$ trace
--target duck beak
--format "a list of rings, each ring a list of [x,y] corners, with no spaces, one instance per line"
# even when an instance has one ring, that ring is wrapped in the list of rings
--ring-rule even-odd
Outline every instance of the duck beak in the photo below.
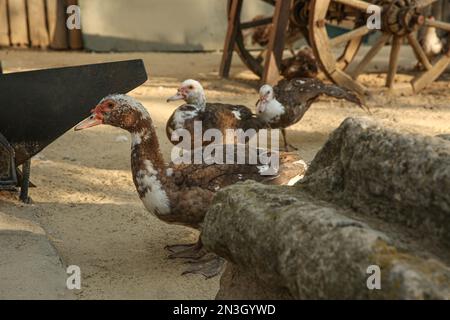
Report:
[[[75,126],[74,130],[77,131],[78,131],[92,127],[103,124],[103,119],[97,116],[99,115],[95,114],[92,114],[91,116],[82,121],[77,125]]]
[[[178,91],[177,94],[169,98],[168,98],[166,102],[170,102],[180,100],[184,100],[184,96],[182,95],[180,91]]]

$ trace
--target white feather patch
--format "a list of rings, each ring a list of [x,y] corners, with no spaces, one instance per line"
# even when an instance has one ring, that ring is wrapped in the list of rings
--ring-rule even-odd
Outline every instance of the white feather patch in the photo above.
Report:
[[[158,178],[158,172],[154,168],[152,164],[148,159],[144,161],[145,170],[140,170],[137,175],[136,179],[141,192],[146,190],[144,196],[141,200],[148,211],[155,215],[160,214],[162,215],[170,213],[170,202],[165,191],[164,190],[160,181]]]
[[[259,117],[266,122],[269,122],[275,119],[277,119],[283,114],[284,114],[285,110],[284,106],[278,101],[276,99],[272,99],[272,100],[268,102],[264,111],[264,112],[259,114],[258,117]]]
[[[198,115],[198,111],[197,110],[193,110],[187,111],[177,110],[174,115],[173,121],[174,127],[175,130],[184,128],[186,120],[191,119],[197,116]]]
[[[294,177],[295,178],[290,179],[288,183],[287,184],[288,186],[292,186],[296,184],[296,183],[302,179],[303,179],[304,175],[298,175]]]
[[[234,114],[234,115],[236,119],[241,120],[241,113],[237,110],[231,112]]]

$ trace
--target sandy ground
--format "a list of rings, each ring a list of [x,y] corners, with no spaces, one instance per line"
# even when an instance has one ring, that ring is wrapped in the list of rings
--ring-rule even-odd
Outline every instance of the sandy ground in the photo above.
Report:
[[[168,244],[191,242],[196,239],[196,232],[183,227],[168,225],[149,215],[139,200],[133,186],[130,171],[130,141],[124,141],[123,136],[128,137],[127,133],[113,127],[98,127],[77,133],[70,131],[46,149],[32,162],[32,181],[39,187],[31,190],[34,206],[39,207],[39,222],[47,232],[66,264],[81,266],[83,280],[82,290],[76,294],[79,299],[213,299],[218,289],[219,278],[206,280],[196,275],[181,276],[184,266],[182,262],[168,260],[163,247]],[[256,92],[257,82],[255,76],[244,69],[238,59],[234,59],[231,80],[218,79],[219,53],[199,54],[174,54],[156,53],[110,54],[72,53],[17,51],[0,51],[0,56],[6,72],[60,66],[138,58],[143,58],[149,73],[149,81],[131,93],[147,107],[155,122],[165,156],[169,159],[170,145],[163,132],[166,121],[178,104],[166,104],[165,99],[174,93],[180,81],[187,78],[194,78],[203,82],[209,101],[237,103],[254,106],[257,96]],[[450,75],[446,74],[419,95],[392,96],[386,93],[376,94],[370,102],[372,117],[400,130],[430,135],[450,133]],[[306,160],[310,161],[331,132],[348,116],[366,116],[365,112],[349,104],[324,98],[312,107],[301,122],[289,129],[289,136]],[[24,209],[13,198],[0,196],[0,205],[7,214],[14,215]],[[383,84],[384,75],[372,74],[364,77],[364,81],[375,86]],[[409,76],[399,76],[406,80]]]

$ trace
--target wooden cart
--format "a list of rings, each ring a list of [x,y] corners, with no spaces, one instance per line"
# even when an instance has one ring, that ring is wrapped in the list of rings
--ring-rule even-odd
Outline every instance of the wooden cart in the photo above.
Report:
[[[448,17],[448,0],[367,0],[288,0],[266,1],[275,7],[273,17],[243,23],[240,18],[243,0],[229,0],[229,22],[220,72],[221,77],[228,77],[233,49],[237,52],[245,64],[266,83],[276,83],[279,78],[279,69],[285,46],[287,28],[296,30],[298,34],[305,35],[325,75],[336,83],[363,94],[370,90],[358,80],[369,64],[385,45],[390,43],[389,65],[385,85],[391,89],[397,89],[396,81],[401,44],[406,43],[410,45],[423,70],[418,70],[407,87],[413,92],[418,92],[435,80],[445,71],[450,62],[450,52],[447,47],[446,52],[430,61],[417,38],[417,31],[423,27],[430,26],[450,33],[450,23],[437,19],[427,18],[427,14],[434,5],[433,13],[440,12],[442,17]],[[272,31],[264,59],[256,59],[245,45],[243,33],[246,29],[268,24],[272,24]],[[372,4],[381,8],[381,29],[370,29],[367,24],[367,20],[371,14],[367,11]],[[366,54],[358,61],[354,61],[363,40],[370,33],[375,40]],[[332,38],[327,30],[330,27],[343,27],[348,31]],[[405,89],[404,84],[398,85]]]

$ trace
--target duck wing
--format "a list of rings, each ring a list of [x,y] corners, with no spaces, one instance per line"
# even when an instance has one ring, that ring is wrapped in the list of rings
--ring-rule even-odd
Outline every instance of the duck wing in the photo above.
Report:
[[[174,172],[173,179],[178,188],[183,189],[187,187],[198,187],[215,192],[222,188],[236,183],[241,181],[252,180],[268,184],[283,185],[287,185],[296,179],[300,179],[304,174],[307,168],[306,164],[303,160],[297,153],[272,151],[260,148],[256,148],[246,145],[221,145],[222,149],[217,149],[219,154],[205,156],[206,152],[203,147],[204,155],[203,164],[182,164],[174,166]],[[231,152],[224,152],[231,149]],[[242,158],[238,157],[239,154]]]
[[[223,188],[242,181],[251,180],[257,181],[261,183],[277,185],[293,185],[303,177],[307,169],[307,165],[298,154],[284,152],[278,153],[279,159],[279,165],[275,166],[275,163],[263,164],[260,162],[256,164],[248,164],[248,158],[247,163],[241,164],[182,164],[172,166],[173,172],[170,180],[171,186],[168,190],[169,196],[172,200],[171,214],[159,217],[167,222],[180,224],[196,228],[200,228],[206,213],[213,200],[216,192]],[[264,155],[270,157],[272,154],[266,150],[262,149],[257,149],[258,156]],[[249,147],[245,146],[248,153]],[[276,167],[276,171],[271,169]],[[234,149],[237,153],[238,148]]]
[[[193,137],[194,127],[194,121],[201,121],[201,114],[195,107],[191,105],[186,104],[177,108],[173,113],[169,119],[166,124],[166,134],[168,139],[174,144],[178,144],[178,141],[172,141],[172,136],[174,131],[178,129],[185,129],[192,133],[191,134]]]
[[[333,84],[326,84],[317,79],[305,78],[298,78],[290,80],[285,79],[280,81],[274,88],[275,95],[278,101],[285,107],[286,111],[283,117],[288,124],[293,124],[299,121],[308,110],[314,101],[315,102],[321,95],[325,95],[339,99],[343,99],[355,103],[362,108],[362,103],[359,97],[354,93],[338,86]]]
[[[215,128],[218,128],[224,134],[226,129],[242,129],[245,131],[251,129],[257,130],[268,127],[267,123],[258,118],[249,108],[243,105],[237,105],[217,103],[208,103],[205,111],[213,114],[204,122],[210,123],[209,119],[216,116],[215,124]]]

